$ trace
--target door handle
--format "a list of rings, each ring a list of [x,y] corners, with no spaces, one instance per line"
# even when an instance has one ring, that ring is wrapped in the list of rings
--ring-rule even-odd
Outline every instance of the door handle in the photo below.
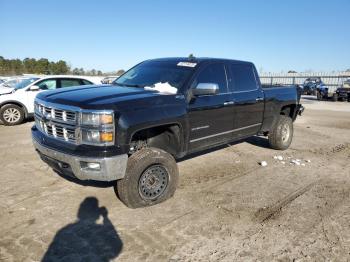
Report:
[[[232,105],[236,102],[232,101],[226,101],[228,102],[224,102],[224,106]]]
[[[263,97],[260,97],[256,98],[256,101],[263,101],[265,99]]]

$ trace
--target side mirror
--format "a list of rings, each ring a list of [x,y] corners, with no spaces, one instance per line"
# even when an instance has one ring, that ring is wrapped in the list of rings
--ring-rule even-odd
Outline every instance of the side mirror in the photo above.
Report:
[[[39,86],[33,85],[28,89],[31,91],[39,91],[40,87],[39,89]]]
[[[219,93],[219,88],[218,84],[214,83],[198,83],[196,87],[192,90],[192,94],[195,96],[210,95],[214,95]]]

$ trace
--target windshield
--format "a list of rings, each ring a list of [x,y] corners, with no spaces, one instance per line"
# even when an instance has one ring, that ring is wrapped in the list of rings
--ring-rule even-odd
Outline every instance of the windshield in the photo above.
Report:
[[[39,79],[40,78],[29,78],[27,79],[23,79],[18,82],[14,87],[16,90],[19,89],[25,88],[27,86],[35,81]]]
[[[195,65],[193,62],[194,66],[187,66],[183,64],[176,61],[147,61],[140,64],[128,71],[120,77],[113,82],[113,84],[124,86],[133,87],[139,87],[149,89],[148,87],[156,87],[155,90],[162,91],[157,87],[164,86],[168,90],[175,90],[171,93],[176,93],[180,89],[192,72]]]
[[[16,83],[18,83],[19,80],[17,79],[13,79],[11,80],[5,81],[2,85],[3,87],[7,87],[11,88],[15,87]]]

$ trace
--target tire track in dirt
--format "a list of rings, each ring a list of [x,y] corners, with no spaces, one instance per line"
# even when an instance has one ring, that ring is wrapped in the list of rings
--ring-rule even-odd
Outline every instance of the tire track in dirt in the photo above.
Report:
[[[270,206],[261,208],[255,213],[255,217],[259,223],[264,223],[273,217],[278,213],[286,206],[299,197],[311,189],[311,187],[315,185],[316,181],[305,186],[300,188],[284,197],[280,199],[274,204]]]

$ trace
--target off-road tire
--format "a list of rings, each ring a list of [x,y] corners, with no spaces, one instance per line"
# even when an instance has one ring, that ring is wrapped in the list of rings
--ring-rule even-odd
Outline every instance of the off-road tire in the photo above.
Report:
[[[128,159],[127,167],[125,177],[117,182],[114,188],[116,194],[123,203],[130,208],[136,208],[154,205],[162,202],[173,196],[177,186],[178,180],[178,168],[175,160],[172,155],[160,149],[150,147],[152,148],[145,148],[138,151],[131,155]],[[156,168],[160,166],[163,171],[166,170],[167,176],[167,184],[159,196],[153,199],[149,199],[142,195],[143,193],[139,190],[143,189],[140,184],[142,176],[151,168]]]
[[[286,150],[290,145],[292,141],[293,135],[293,122],[291,118],[280,114],[279,118],[271,131],[268,136],[269,140],[270,147],[273,149],[280,150]],[[288,133],[288,137],[286,139],[286,134],[284,133],[284,129],[287,128]]]
[[[17,125],[22,123],[25,117],[25,115],[24,110],[20,107],[16,105],[12,104],[8,104],[1,107],[0,112],[0,119],[3,124],[7,126],[12,126]],[[13,118],[9,117],[9,113],[12,112],[14,113]],[[12,121],[9,119],[13,119]]]

